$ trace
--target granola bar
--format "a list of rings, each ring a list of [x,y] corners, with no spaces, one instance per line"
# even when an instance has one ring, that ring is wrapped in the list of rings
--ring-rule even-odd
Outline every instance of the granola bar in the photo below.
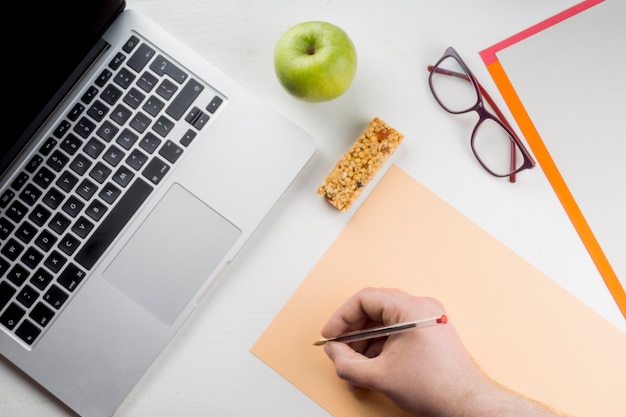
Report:
[[[350,149],[339,161],[327,177],[324,183],[318,189],[318,193],[334,206],[341,211],[346,211],[361,193],[363,189],[372,179],[405,137],[378,118],[374,118],[369,124]]]

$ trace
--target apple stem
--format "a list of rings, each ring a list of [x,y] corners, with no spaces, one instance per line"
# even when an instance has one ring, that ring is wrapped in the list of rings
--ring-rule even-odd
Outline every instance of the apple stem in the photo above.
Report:
[[[316,51],[316,49],[315,45],[310,45],[307,49],[306,53],[309,55],[314,55]]]

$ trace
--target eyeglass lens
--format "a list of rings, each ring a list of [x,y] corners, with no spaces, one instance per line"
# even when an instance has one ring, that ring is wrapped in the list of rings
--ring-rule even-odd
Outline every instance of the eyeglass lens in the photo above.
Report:
[[[452,113],[462,113],[470,110],[476,106],[479,98],[478,93],[468,74],[463,69],[459,62],[454,57],[446,57],[435,67],[431,73],[430,80],[432,91],[439,103],[448,111]]]
[[[475,128],[472,138],[472,147],[476,156],[486,169],[498,176],[507,176],[521,168],[524,162],[523,156],[515,142],[504,128],[495,119],[489,118],[484,118]],[[516,152],[516,156],[513,160],[516,165],[511,167],[511,151]]]
[[[491,173],[498,176],[507,176],[514,172],[522,166],[524,159],[515,142],[501,123],[490,117],[484,116],[475,127],[472,137],[472,149],[479,162]],[[430,77],[430,83],[433,94],[441,106],[450,113],[464,113],[475,109],[479,99],[479,92],[469,76],[456,58],[449,56],[440,61],[432,71]],[[514,160],[517,166],[511,166],[511,150],[517,153]]]

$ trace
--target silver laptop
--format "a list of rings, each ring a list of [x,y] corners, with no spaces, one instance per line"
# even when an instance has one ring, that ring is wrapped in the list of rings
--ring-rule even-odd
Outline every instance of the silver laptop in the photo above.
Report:
[[[86,416],[111,416],[227,265],[314,153],[314,141],[303,131],[253,97],[232,80],[138,13],[124,9],[124,0],[67,1],[16,4],[12,19],[23,19],[17,26],[35,29],[36,39],[15,37],[7,54],[13,62],[12,94],[4,104],[10,109],[1,146],[0,219],[0,353],[78,414]]]

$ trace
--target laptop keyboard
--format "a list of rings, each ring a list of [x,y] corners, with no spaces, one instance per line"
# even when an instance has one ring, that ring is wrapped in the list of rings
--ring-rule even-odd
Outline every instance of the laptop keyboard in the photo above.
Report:
[[[70,107],[65,119],[55,127],[36,153],[0,194],[0,328],[16,337],[22,344],[32,347],[88,278],[89,273],[123,228],[181,157],[197,135],[216,113],[225,99],[209,86],[196,80],[190,73],[138,36],[131,36],[106,67],[82,93],[77,101]]]

